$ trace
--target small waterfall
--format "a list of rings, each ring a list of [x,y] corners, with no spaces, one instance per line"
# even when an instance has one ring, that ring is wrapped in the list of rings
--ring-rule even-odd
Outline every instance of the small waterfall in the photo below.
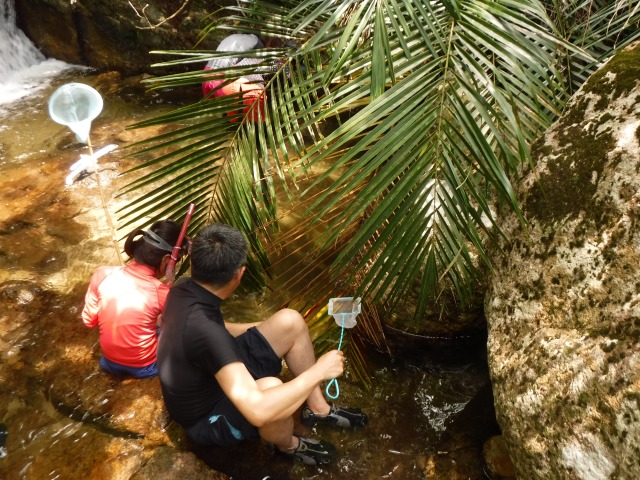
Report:
[[[58,60],[46,58],[16,25],[16,16],[14,0],[0,0],[0,113],[3,106],[13,103],[18,100],[47,85],[57,75],[66,70],[83,67],[74,66]]]

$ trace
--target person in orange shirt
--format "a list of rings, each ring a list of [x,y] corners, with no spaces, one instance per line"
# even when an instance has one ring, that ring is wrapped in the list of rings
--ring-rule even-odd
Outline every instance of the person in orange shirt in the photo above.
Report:
[[[164,275],[174,245],[179,237],[180,225],[171,219],[154,223],[148,230],[137,229],[129,234],[124,245],[125,252],[132,260],[124,266],[101,266],[94,272],[89,285],[81,318],[87,327],[92,328],[98,325],[100,332],[100,343],[102,354],[100,365],[103,370],[118,375],[145,378],[157,375],[158,371],[156,362],[157,334],[169,288],[160,280]]]
[[[264,121],[265,82],[263,76],[257,74],[240,77],[230,82],[218,79],[209,80],[202,83],[203,94],[205,98],[212,97],[221,97],[236,94],[241,94],[243,106],[242,116],[249,116],[250,120],[255,122]],[[262,63],[262,58],[242,58],[240,53],[266,47],[259,38],[252,34],[232,34],[222,40],[216,51],[238,52],[238,57],[227,57],[211,59],[205,66],[205,70],[210,70],[252,65]],[[240,115],[240,111],[232,111],[227,114],[232,117],[232,122],[237,122]]]

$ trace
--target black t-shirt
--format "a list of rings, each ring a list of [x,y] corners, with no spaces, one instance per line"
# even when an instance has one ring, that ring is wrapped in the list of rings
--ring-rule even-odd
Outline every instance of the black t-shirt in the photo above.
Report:
[[[169,292],[163,315],[163,322],[160,332],[157,356],[159,375],[164,401],[172,418],[186,429],[213,410],[217,402],[225,396],[214,376],[221,368],[230,363],[242,360],[234,338],[225,328],[222,314],[220,310],[221,299],[199,285],[189,277],[175,284]]]

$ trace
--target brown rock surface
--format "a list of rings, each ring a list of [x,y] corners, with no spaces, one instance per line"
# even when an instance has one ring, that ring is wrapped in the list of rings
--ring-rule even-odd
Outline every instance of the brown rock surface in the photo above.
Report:
[[[218,8],[223,2],[215,6],[205,0],[137,1],[103,0],[81,1],[57,0],[15,0],[19,26],[41,51],[47,56],[70,63],[89,66],[102,71],[117,70],[125,74],[151,72],[150,65],[162,61],[163,57],[148,53],[155,50],[193,49],[199,39],[199,35],[206,24],[205,17]],[[199,48],[213,48],[215,38],[203,40]]]

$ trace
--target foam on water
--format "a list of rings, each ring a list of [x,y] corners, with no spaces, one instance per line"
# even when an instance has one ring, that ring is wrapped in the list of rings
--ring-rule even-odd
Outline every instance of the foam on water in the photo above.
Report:
[[[16,14],[13,0],[0,0],[0,114],[9,105],[49,85],[54,78],[61,73],[73,69],[81,69],[85,67],[70,64],[54,59],[47,59],[16,25]]]

